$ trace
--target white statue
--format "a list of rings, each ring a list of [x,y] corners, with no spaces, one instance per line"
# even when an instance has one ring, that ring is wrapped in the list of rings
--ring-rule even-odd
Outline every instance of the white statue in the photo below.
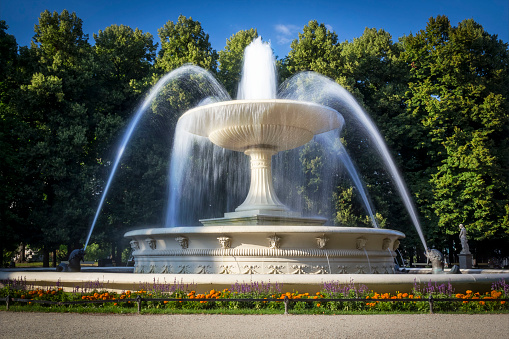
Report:
[[[462,248],[460,254],[471,254],[469,250],[469,247],[467,237],[467,233],[466,229],[463,224],[460,224],[459,227],[460,228],[460,232],[459,237],[461,242]]]

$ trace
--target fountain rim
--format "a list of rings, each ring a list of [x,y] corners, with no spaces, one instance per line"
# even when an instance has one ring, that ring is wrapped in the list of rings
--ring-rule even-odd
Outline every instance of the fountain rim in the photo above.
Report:
[[[197,114],[204,115],[211,114],[210,112],[217,108],[255,105],[263,105],[267,107],[282,106],[290,106],[299,107],[302,114],[316,114],[316,112],[326,112],[337,119],[335,122],[328,124],[317,130],[309,130],[315,134],[320,134],[344,126],[344,118],[338,111],[328,106],[319,104],[314,102],[286,99],[274,99],[249,99],[220,101],[204,105],[200,105],[190,109],[181,115],[178,122],[188,119],[192,119]],[[203,136],[208,137],[211,132],[218,129],[217,125],[213,127],[208,126],[204,127],[193,126],[193,130],[187,132]],[[261,122],[255,122],[256,125],[265,124]],[[248,125],[251,123],[247,122],[241,125]],[[218,115],[223,112],[213,112]],[[268,110],[262,113],[266,114]],[[306,125],[306,129],[310,127]]]
[[[239,225],[240,226],[187,226],[163,228],[149,228],[133,230],[125,233],[124,237],[146,236],[153,235],[197,234],[212,234],[235,233],[251,234],[260,233],[272,234],[309,233],[316,234],[320,233],[327,234],[356,234],[360,236],[365,235],[389,235],[396,236],[400,238],[406,238],[405,234],[399,231],[388,229],[374,228],[356,227],[334,226],[301,226],[261,225]]]

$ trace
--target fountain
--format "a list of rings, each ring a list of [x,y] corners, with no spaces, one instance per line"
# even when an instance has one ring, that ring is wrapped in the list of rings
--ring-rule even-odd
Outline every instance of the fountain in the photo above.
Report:
[[[194,107],[181,115],[177,127],[170,171],[170,195],[165,227],[134,230],[124,234],[129,238],[135,260],[134,272],[143,274],[132,274],[131,269],[119,267],[101,268],[85,267],[86,272],[64,272],[30,270],[0,269],[0,280],[21,279],[38,286],[55,285],[71,289],[90,281],[96,281],[109,289],[123,290],[137,288],[138,284],[169,283],[195,284],[196,289],[229,288],[235,283],[267,282],[284,284],[285,291],[299,290],[313,293],[319,291],[325,282],[366,284],[371,289],[384,292],[409,291],[417,284],[452,284],[459,290],[489,291],[491,284],[502,279],[509,280],[507,271],[487,272],[483,270],[467,269],[458,274],[421,274],[431,272],[425,269],[410,269],[404,274],[395,274],[394,260],[400,240],[406,236],[398,231],[377,228],[367,195],[348,155],[338,142],[338,131],[348,122],[357,122],[365,128],[391,174],[425,248],[427,247],[408,193],[383,140],[373,123],[348,92],[331,80],[312,72],[299,73],[276,94],[274,57],[268,46],[256,40],[245,58],[245,63],[255,63],[243,71],[238,100],[231,100],[225,91],[209,73],[199,67],[186,65],[165,75],[154,87],[136,112],[122,140],[85,244],[86,248],[123,154],[140,120],[169,82],[185,78],[197,93]],[[372,218],[374,228],[326,226],[327,218],[311,215],[306,215],[284,204],[276,195],[277,186],[285,185],[287,180],[272,181],[272,158],[307,144],[312,139],[329,146],[336,145],[336,159],[344,163],[366,206],[366,211]],[[242,152],[250,158],[250,186],[245,200],[233,211],[228,211],[221,217],[200,219],[202,226],[180,226],[177,217],[180,196],[189,185],[188,181],[199,182],[209,178],[203,177],[184,178],[184,174],[192,173],[185,167],[188,145],[215,144],[214,148],[238,154]],[[220,158],[223,153],[214,151],[214,159]],[[233,166],[229,166],[228,179],[235,176],[231,172]],[[248,171],[237,166],[235,171]],[[260,45],[265,48],[260,54]]]
[[[322,217],[305,216],[285,206],[276,195],[272,180],[272,157],[279,152],[297,148],[307,143],[316,135],[342,128],[344,124],[343,116],[330,107],[312,102],[275,98],[274,62],[272,52],[263,52],[268,48],[259,39],[246,49],[263,55],[255,57],[246,52],[244,72],[239,91],[241,99],[215,102],[196,107],[186,112],[180,117],[177,128],[195,135],[208,138],[213,144],[226,149],[243,153],[250,157],[251,183],[245,201],[232,212],[226,212],[222,218],[201,219],[202,226],[190,226],[144,229],[129,232],[124,235],[131,239],[136,273],[211,274],[277,274],[394,273],[394,260],[395,252],[404,234],[395,230],[357,227],[324,226],[327,219]],[[249,65],[250,59],[259,65]]]

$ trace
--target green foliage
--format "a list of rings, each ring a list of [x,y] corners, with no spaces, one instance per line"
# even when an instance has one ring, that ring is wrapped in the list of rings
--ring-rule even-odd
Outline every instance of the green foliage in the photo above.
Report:
[[[426,28],[414,36],[410,35],[403,40],[404,49],[403,58],[409,66],[411,73],[406,101],[411,118],[418,124],[419,132],[415,136],[414,147],[426,155],[422,170],[419,197],[423,197],[419,202],[424,215],[439,227],[439,232],[450,234],[457,233],[457,225],[463,222],[473,237],[479,240],[509,235],[506,212],[509,199],[507,176],[509,154],[508,105],[508,54],[507,45],[485,31],[481,26],[470,19],[462,22],[456,27],[452,27],[445,16],[430,19]]]
[[[340,54],[341,52],[341,46],[338,42],[337,33],[329,31],[323,23],[319,24],[316,20],[309,22],[303,29],[303,33],[299,33],[299,37],[290,44],[292,49],[289,53],[286,63],[288,71],[292,74],[302,71],[308,70],[320,73],[336,80],[342,67]]]
[[[84,260],[87,261],[96,261],[100,259],[104,259],[108,257],[111,253],[110,249],[106,248],[104,247],[106,246],[96,243],[89,243],[87,247],[85,256]]]
[[[209,41],[209,35],[204,32],[200,23],[184,16],[180,15],[176,23],[169,21],[157,31],[161,41],[161,46],[156,63],[156,67],[166,72],[173,70],[187,63],[191,63],[207,70],[216,71],[217,63],[217,52],[213,50]]]

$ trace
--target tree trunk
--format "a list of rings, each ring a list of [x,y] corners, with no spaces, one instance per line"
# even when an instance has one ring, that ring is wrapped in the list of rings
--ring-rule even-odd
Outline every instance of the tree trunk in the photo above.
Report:
[[[52,267],[56,267],[57,265],[57,253],[56,248],[52,253]]]
[[[3,268],[4,266],[4,249],[3,242],[4,241],[0,240],[0,268]]]
[[[121,254],[122,254],[121,249],[121,245],[120,247],[121,242],[119,240],[116,244],[116,253],[115,260],[116,266],[120,266],[122,265],[122,261]]]
[[[48,251],[45,247],[43,250],[43,267],[49,267],[49,249]]]

